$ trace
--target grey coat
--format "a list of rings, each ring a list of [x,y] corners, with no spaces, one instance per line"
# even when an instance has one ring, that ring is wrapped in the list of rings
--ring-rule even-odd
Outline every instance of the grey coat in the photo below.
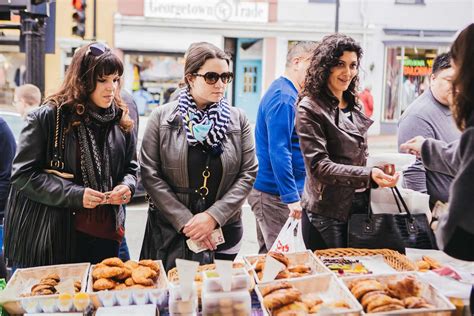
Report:
[[[467,126],[460,139],[456,155],[446,155],[451,158],[452,167],[448,168],[442,166],[443,162],[439,165],[440,169],[451,172],[458,167],[459,168],[450,190],[449,212],[445,216],[440,218],[438,228],[435,233],[437,239],[438,247],[453,257],[465,260],[474,261],[474,187],[474,114],[467,123]],[[430,164],[428,157],[430,148],[434,149],[438,148],[429,143],[424,142],[422,149],[422,156],[423,162]],[[431,152],[435,153],[436,149]]]
[[[187,258],[188,249],[185,244],[185,236],[180,232],[184,226],[193,216],[190,210],[188,194],[174,193],[171,187],[189,187],[188,174],[188,145],[182,120],[177,111],[178,101],[160,107],[153,112],[148,122],[143,140],[140,159],[143,185],[153,201],[155,208],[150,208],[141,256],[142,258],[159,259],[163,260],[166,269],[173,267],[175,258]],[[244,113],[239,109],[232,107],[230,122],[226,133],[227,137],[223,143],[223,151],[221,158],[223,174],[216,197],[216,201],[207,211],[216,221],[220,227],[237,221],[241,218],[241,207],[250,191],[253,185],[257,170],[257,164],[253,139],[248,121]]]

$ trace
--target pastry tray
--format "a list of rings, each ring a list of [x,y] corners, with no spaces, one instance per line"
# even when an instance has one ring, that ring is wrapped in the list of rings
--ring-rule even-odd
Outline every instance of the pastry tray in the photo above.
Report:
[[[151,303],[156,305],[161,309],[166,305],[168,293],[168,280],[166,276],[166,272],[164,268],[161,260],[154,261],[160,265],[160,272],[157,281],[155,282],[156,288],[114,290],[96,291],[93,290],[93,281],[92,272],[95,265],[91,265],[89,272],[89,279],[87,285],[87,292],[89,293],[92,303],[95,308],[104,307],[135,305],[143,305]],[[102,302],[108,302],[105,304]]]
[[[443,295],[430,284],[418,277],[415,273],[409,272],[400,273],[371,276],[364,275],[362,276],[350,276],[341,278],[345,285],[347,286],[351,281],[359,279],[375,279],[383,284],[387,284],[388,282],[400,280],[410,275],[415,277],[422,285],[422,292],[421,297],[425,299],[429,303],[436,307],[432,309],[415,309],[397,310],[389,312],[375,313],[367,313],[363,312],[364,315],[417,315],[415,316],[440,315],[452,315],[452,312],[455,311],[455,306]]]
[[[315,256],[309,249],[307,251],[291,253],[287,253],[283,254],[289,259],[290,265],[297,265],[304,264],[308,265],[311,269],[311,274],[307,276],[303,276],[298,278],[305,278],[311,275],[326,273],[331,273],[331,271],[322,263],[320,259]],[[261,257],[265,256],[263,253],[262,255],[258,255],[244,256],[244,261],[249,268],[251,270],[257,284],[262,283],[258,277],[253,264]],[[280,279],[283,280],[290,280],[288,279]]]
[[[317,293],[323,301],[330,303],[332,301],[337,301],[341,300],[346,302],[350,307],[350,309],[344,310],[338,310],[330,313],[330,315],[341,315],[350,316],[361,315],[362,311],[362,307],[355,297],[350,292],[344,284],[332,273],[315,275],[300,278],[276,280],[272,282],[263,284],[258,284],[256,287],[256,292],[262,308],[264,315],[271,315],[271,313],[263,304],[263,297],[260,291],[263,287],[284,281],[290,283],[304,294],[311,293]]]
[[[6,296],[12,295],[12,299],[3,303],[4,309],[10,314],[23,314],[27,312],[22,306],[22,300],[36,300],[39,302],[43,300],[54,299],[58,298],[59,294],[33,296],[27,297],[20,297],[21,294],[28,293],[32,286],[48,275],[54,273],[58,274],[62,282],[63,281],[70,279],[81,281],[81,292],[85,292],[87,283],[88,271],[91,263],[76,263],[74,264],[68,264],[45,266],[26,268],[20,268],[15,271],[2,294]]]

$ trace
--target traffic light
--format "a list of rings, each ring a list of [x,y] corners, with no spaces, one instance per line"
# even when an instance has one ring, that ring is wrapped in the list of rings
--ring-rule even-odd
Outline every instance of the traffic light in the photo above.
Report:
[[[72,4],[74,8],[74,12],[72,16],[72,17],[74,24],[72,28],[72,34],[80,37],[84,38],[85,34],[85,22],[86,18],[85,13],[86,4],[86,0],[72,0]]]

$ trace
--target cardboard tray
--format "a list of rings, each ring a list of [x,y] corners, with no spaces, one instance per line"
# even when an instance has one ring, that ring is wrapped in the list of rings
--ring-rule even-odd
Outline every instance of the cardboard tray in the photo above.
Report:
[[[62,281],[67,279],[80,280],[81,282],[81,292],[85,292],[87,283],[88,271],[91,263],[77,263],[75,264],[68,264],[45,266],[35,267],[31,268],[17,269],[8,283],[4,291],[6,293],[10,292],[8,295],[12,294],[12,300],[4,303],[3,306],[6,311],[10,314],[22,314],[26,312],[21,304],[22,299],[36,299],[39,301],[47,299],[57,299],[59,295],[58,294],[27,297],[20,297],[20,294],[28,292],[32,285],[33,285],[49,274],[54,273],[58,274]]]
[[[87,293],[89,293],[92,304],[95,308],[104,307],[101,300],[102,295],[108,295],[112,301],[111,306],[145,305],[150,303],[158,306],[161,308],[167,303],[168,289],[168,281],[164,267],[161,260],[156,260],[160,267],[160,273],[155,285],[158,287],[154,289],[141,289],[119,290],[93,291],[93,282],[92,271],[95,265],[91,265],[89,271],[89,279],[87,285]],[[140,297],[141,302],[137,302],[137,297]]]
[[[398,310],[390,312],[374,313],[367,313],[363,312],[364,315],[417,315],[415,316],[440,315],[452,315],[452,312],[455,311],[455,306],[443,295],[436,290],[432,285],[417,277],[415,273],[405,272],[404,273],[386,274],[385,275],[369,276],[365,275],[361,276],[350,276],[341,278],[345,285],[347,286],[351,281],[359,279],[375,279],[384,284],[396,280],[400,280],[410,275],[415,277],[422,285],[422,292],[421,297],[427,300],[427,302],[435,306],[435,309],[414,309]]]
[[[278,280],[268,283],[256,285],[256,292],[262,307],[264,315],[271,315],[271,311],[265,308],[263,304],[263,297],[260,291],[262,288],[268,285],[284,281],[290,283],[304,294],[309,293],[317,293],[323,301],[328,302],[342,300],[346,302],[350,307],[350,309],[344,310],[340,310],[332,312],[331,315],[339,315],[352,316],[361,315],[362,311],[362,307],[360,304],[339,279],[334,274],[330,273],[329,274],[313,275],[301,278],[281,280]]]
[[[290,260],[290,265],[294,265],[305,264],[309,265],[311,269],[311,275],[330,273],[332,272],[314,255],[314,253],[309,250],[302,252],[288,253],[284,255]],[[253,265],[253,263],[261,257],[265,256],[264,254],[260,255],[244,256],[244,261],[249,268],[251,270],[257,284],[262,283],[258,277]],[[288,279],[280,279],[283,280],[290,280]],[[304,278],[308,276],[303,276]]]

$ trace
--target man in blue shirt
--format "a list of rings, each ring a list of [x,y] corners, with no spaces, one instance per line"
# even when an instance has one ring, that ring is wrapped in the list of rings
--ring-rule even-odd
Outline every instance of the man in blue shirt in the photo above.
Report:
[[[260,249],[259,253],[265,253],[271,248],[279,233],[289,216],[300,218],[302,209],[300,203],[300,197],[303,191],[305,174],[304,162],[300,150],[298,137],[295,131],[295,109],[298,93],[302,88],[311,57],[317,43],[311,42],[300,42],[291,48],[287,55],[286,67],[284,75],[275,80],[263,97],[259,106],[255,130],[256,150],[259,166],[256,181],[248,199],[256,218],[257,226],[257,235]]]

